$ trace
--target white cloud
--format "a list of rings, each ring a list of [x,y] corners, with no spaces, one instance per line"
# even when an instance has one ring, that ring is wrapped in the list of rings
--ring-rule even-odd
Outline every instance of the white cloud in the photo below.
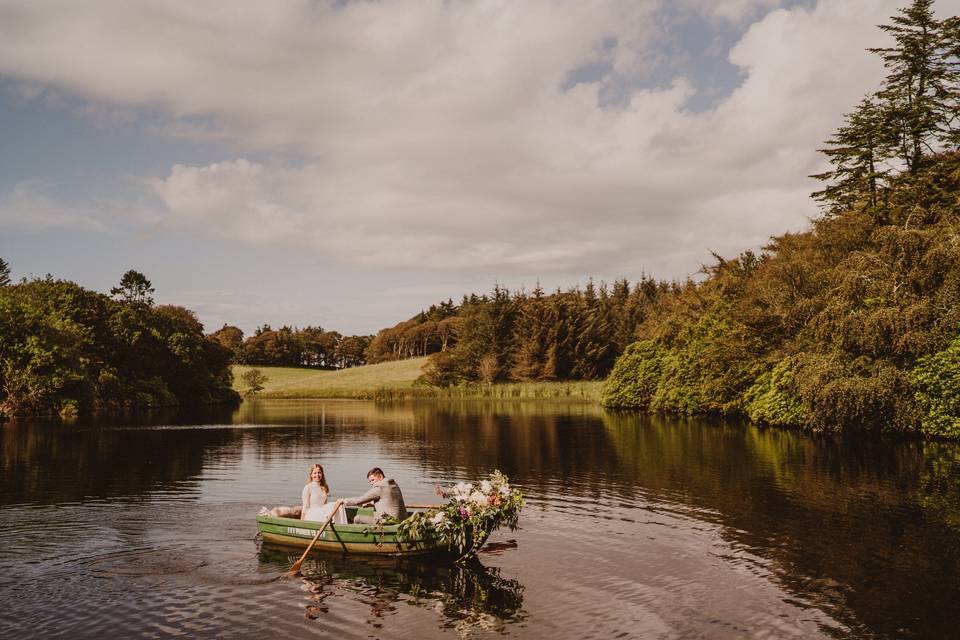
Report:
[[[224,235],[252,243],[269,243],[296,239],[303,228],[308,226],[303,216],[276,200],[284,190],[285,174],[243,159],[232,162],[215,163],[205,167],[174,166],[166,180],[152,180],[151,184],[168,208],[179,216],[183,222],[202,225],[216,235]]]
[[[675,0],[676,2],[709,18],[734,23],[739,23],[748,18],[769,10],[777,8],[782,4],[782,0],[724,0],[720,1],[700,0]]]
[[[806,195],[816,187],[805,177],[822,163],[815,150],[865,92],[875,87],[884,70],[864,49],[885,41],[876,27],[902,3],[888,0],[821,0],[815,8],[777,9],[752,25],[728,56],[746,74],[744,83],[710,112],[692,114],[683,107],[696,89],[683,77],[664,89],[635,91],[627,104],[601,105],[603,88],[640,75],[656,56],[658,3],[627,0],[435,2],[416,0],[334,6],[298,1],[224,5],[120,0],[85,4],[0,2],[0,73],[120,109],[161,108],[171,117],[170,135],[223,138],[237,148],[236,157],[202,167],[178,165],[149,183],[169,211],[168,223],[248,242],[310,248],[363,266],[450,269],[506,269],[513,273],[646,271],[672,277],[693,271],[711,248],[728,254],[759,245],[767,235],[803,227],[816,209]],[[706,15],[733,21],[775,4],[770,0],[698,3]],[[564,89],[569,73],[605,55],[613,70]],[[942,16],[955,11],[959,1],[937,3]],[[299,159],[295,163],[264,160],[278,154]]]
[[[50,186],[39,180],[19,181],[8,191],[0,194],[0,229],[35,231],[41,231],[49,229],[67,229],[103,231],[108,227],[87,211],[69,206],[47,193]]]

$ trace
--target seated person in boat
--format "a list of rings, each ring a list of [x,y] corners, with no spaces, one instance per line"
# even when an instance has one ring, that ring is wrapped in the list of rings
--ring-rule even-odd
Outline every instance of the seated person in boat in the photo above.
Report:
[[[345,512],[342,508],[337,509],[337,503],[327,503],[330,491],[325,478],[323,467],[319,464],[314,464],[309,468],[308,481],[302,492],[301,520],[325,522],[335,508],[336,512],[332,521],[335,524],[347,524]]]
[[[349,506],[358,506],[370,502],[374,502],[375,516],[365,516],[359,515],[354,518],[354,524],[376,524],[383,516],[388,515],[399,521],[405,519],[408,515],[400,489],[395,480],[385,478],[384,472],[378,467],[374,467],[367,473],[367,480],[372,485],[370,490],[362,496],[343,499],[343,504]]]

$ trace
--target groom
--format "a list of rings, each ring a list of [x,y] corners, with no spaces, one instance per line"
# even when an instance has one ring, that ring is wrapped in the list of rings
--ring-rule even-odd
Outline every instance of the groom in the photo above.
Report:
[[[372,486],[370,490],[362,496],[344,499],[343,504],[347,506],[357,506],[370,502],[375,502],[375,516],[355,516],[353,523],[358,524],[375,524],[382,516],[387,515],[394,517],[399,521],[405,519],[408,515],[400,489],[396,482],[392,479],[386,479],[383,471],[378,467],[374,467],[367,473],[367,480]]]

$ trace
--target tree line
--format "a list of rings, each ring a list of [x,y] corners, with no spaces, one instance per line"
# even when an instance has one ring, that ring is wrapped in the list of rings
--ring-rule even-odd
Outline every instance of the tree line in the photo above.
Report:
[[[203,328],[193,312],[176,305],[153,305],[151,282],[137,271],[128,271],[110,296],[85,289],[73,282],[46,277],[12,284],[8,264],[0,259],[0,416],[33,415],[71,416],[88,411],[130,409],[235,401],[238,395],[231,389],[230,351],[204,335]]]
[[[490,294],[464,296],[458,305],[448,299],[372,336],[347,336],[317,328],[298,329],[285,326],[274,331],[266,324],[244,340],[241,329],[226,325],[209,336],[234,352],[234,361],[241,364],[340,368],[430,355],[423,380],[429,384],[440,385],[474,382],[534,381],[600,379],[608,374],[616,358],[634,338],[636,329],[653,297],[680,286],[643,277],[635,286],[624,278],[610,285],[589,283],[584,288],[576,287],[547,294],[539,285],[531,292],[510,290],[496,285]]]
[[[441,351],[445,351],[456,343],[459,323],[458,308],[452,301],[448,300],[419,313],[415,316],[392,327],[381,330],[370,341],[366,351],[366,358],[369,364],[394,360],[425,356]],[[473,299],[478,299],[474,294]]]
[[[865,97],[823,148],[831,168],[815,176],[824,186],[813,195],[825,209],[808,232],[775,236],[759,255],[749,251],[733,259],[719,259],[707,270],[706,279],[657,296],[637,330],[637,339],[617,362],[606,386],[605,402],[612,407],[635,407],[656,411],[745,415],[758,422],[826,430],[866,429],[922,433],[931,436],[960,437],[960,89],[960,19],[936,20],[930,0],[915,0],[880,28],[892,36],[892,46],[869,50],[882,57],[888,73],[880,89]]]
[[[494,383],[513,381],[596,380],[608,375],[616,358],[635,337],[636,328],[645,316],[647,307],[658,294],[669,290],[676,285],[644,277],[634,285],[625,279],[597,286],[591,281],[585,286],[547,293],[538,285],[531,291],[513,291],[497,284],[490,294],[464,296],[458,305],[449,300],[377,334],[366,351],[370,363],[428,355],[422,381],[435,386],[444,386],[468,382]]]
[[[210,338],[230,351],[235,363],[243,364],[338,369],[367,364],[366,352],[372,337],[361,335],[345,336],[335,331],[327,331],[320,327],[309,326],[302,329],[286,326],[274,329],[267,323],[259,327],[245,340],[242,330],[237,327],[225,324],[222,328],[210,334]]]

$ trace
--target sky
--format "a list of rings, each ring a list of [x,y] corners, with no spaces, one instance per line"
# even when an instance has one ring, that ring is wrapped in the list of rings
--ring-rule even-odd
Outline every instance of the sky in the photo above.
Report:
[[[0,256],[10,264],[14,279],[53,275],[105,293],[132,267],[152,279],[156,302],[191,307],[210,332],[229,322],[249,333],[259,325],[321,326],[348,334],[374,333],[443,300],[489,291],[496,282],[511,289],[554,288],[623,278],[686,279],[718,255],[760,249],[771,235],[804,230],[818,213],[809,176],[825,167],[817,150],[864,94],[876,89],[885,69],[865,48],[888,43],[878,29],[906,0],[460,0],[183,2],[167,0],[0,0]],[[938,17],[960,14],[960,0],[938,0]]]

